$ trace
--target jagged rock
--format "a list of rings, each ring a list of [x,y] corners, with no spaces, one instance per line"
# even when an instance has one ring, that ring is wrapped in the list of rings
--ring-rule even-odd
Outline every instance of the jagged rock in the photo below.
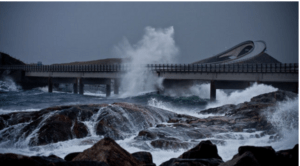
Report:
[[[211,141],[207,140],[208,141],[202,141],[195,147],[191,149],[186,152],[185,152],[178,158],[187,159],[206,159],[213,158],[222,160],[222,158],[218,155],[218,151],[216,145],[212,144]]]
[[[144,163],[144,165],[151,166],[155,166],[154,162],[153,164],[152,154],[148,152],[137,152],[130,154],[139,161]]]
[[[218,117],[214,116],[207,118],[203,119],[199,119],[191,122],[188,124],[200,124],[208,126],[212,131],[221,132],[233,131],[236,132],[242,132],[246,130],[254,129],[260,131],[268,131],[273,130],[272,123],[268,122],[266,117],[265,112],[272,112],[277,108],[273,108],[278,101],[283,101],[289,98],[292,99],[298,95],[291,92],[282,91],[280,90],[278,91],[260,95],[252,98],[250,102],[245,102],[240,104],[234,105],[225,105],[220,107],[207,109],[199,112],[199,114],[225,114],[225,116],[220,116]],[[213,125],[218,126],[215,128]]]
[[[276,152],[277,165],[281,165],[298,166],[299,164],[299,151],[298,144],[296,144],[293,149],[283,150]]]
[[[228,161],[224,163],[222,163],[218,166],[261,166],[254,156],[251,152],[248,151],[246,152],[241,155],[237,155],[233,157],[233,159]]]
[[[238,148],[238,153],[240,156],[244,154],[243,153],[247,152],[251,152],[260,165],[276,165],[276,160],[273,160],[276,158],[276,154],[274,149],[270,146],[264,147],[246,146],[242,146]]]
[[[157,134],[156,133],[144,130],[140,131],[137,137],[134,138],[137,139],[148,140],[152,140],[156,138],[157,138]]]
[[[251,97],[251,102],[269,103],[274,103],[279,101],[283,101],[289,98],[289,99],[293,99],[293,98],[297,97],[297,94],[287,91],[279,90],[275,92],[273,92],[267,93],[256,96],[252,98]]]
[[[283,150],[277,152],[276,153],[272,147],[263,147],[247,146],[243,146],[239,147],[238,154],[237,154],[230,160],[222,164],[219,165],[222,166],[281,166],[286,165],[297,166],[298,164],[298,145],[299,144],[295,145],[293,149]]]
[[[141,165],[144,163],[140,161],[139,161],[129,153],[117,144],[113,139],[109,138],[104,138],[90,148],[85,150],[81,153],[76,156],[72,161],[78,161],[82,160],[93,161],[105,162],[111,166],[117,166],[121,165],[126,166],[132,166]]]
[[[190,143],[179,141],[181,140],[176,139],[170,140],[163,139],[159,139],[157,140],[151,141],[151,145],[155,148],[164,149],[164,150],[168,150],[172,149],[173,150],[184,149],[188,149],[190,147]]]
[[[177,158],[173,158],[161,164],[160,166],[217,166],[224,162],[223,161],[219,159],[213,159],[215,158],[207,159],[183,159]]]
[[[168,111],[148,106],[140,106],[135,104],[123,103],[115,103],[109,105],[105,104],[91,105],[84,105],[64,106],[52,107],[33,112],[22,112],[12,113],[4,115],[0,115],[0,127],[3,128],[0,135],[0,141],[10,141],[13,143],[23,139],[24,140],[29,140],[28,144],[33,146],[59,142],[75,138],[82,138],[88,136],[90,132],[84,122],[92,122],[96,130],[96,134],[111,137],[115,139],[123,139],[133,135],[137,131],[146,129],[155,125],[161,122],[165,122],[177,114]]]
[[[77,155],[81,153],[82,152],[75,152],[71,153],[65,156],[64,159],[64,160],[68,161],[72,161]]]
[[[125,103],[114,103],[114,104],[104,108],[101,111],[101,113],[98,119],[99,121],[96,127],[96,132],[98,135],[102,135],[106,137],[110,137],[114,139],[123,139],[136,133],[136,131],[142,130],[151,127],[160,122],[164,122],[175,116],[176,114],[171,112],[153,107],[147,106],[140,106],[135,104]]]
[[[69,162],[57,157],[58,156],[51,156],[47,157],[41,156],[34,156],[30,157],[22,155],[16,154],[8,153],[6,154],[0,154],[0,160],[1,166],[8,166],[21,165],[40,166],[45,166],[49,165],[54,166],[110,166],[105,163],[101,162],[89,161],[75,161]]]

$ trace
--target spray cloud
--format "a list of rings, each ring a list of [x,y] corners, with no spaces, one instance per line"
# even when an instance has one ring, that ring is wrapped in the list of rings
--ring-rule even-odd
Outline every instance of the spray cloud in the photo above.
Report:
[[[157,78],[154,74],[146,68],[146,64],[150,64],[159,63],[159,64],[166,63],[172,63],[176,62],[176,58],[178,54],[179,50],[176,46],[173,38],[174,32],[173,27],[162,29],[157,29],[150,27],[145,27],[145,33],[141,40],[132,46],[127,39],[124,39],[122,43],[115,47],[115,51],[129,60],[125,62],[132,67],[123,75],[121,82],[121,86],[120,88],[122,93],[120,97],[125,97],[135,95],[142,92],[147,92],[155,90],[155,86],[160,86],[155,84],[162,83],[162,80]]]

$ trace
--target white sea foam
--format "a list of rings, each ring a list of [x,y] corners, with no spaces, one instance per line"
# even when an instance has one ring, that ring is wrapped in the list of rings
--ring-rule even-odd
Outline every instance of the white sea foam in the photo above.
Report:
[[[21,87],[17,85],[16,84],[13,80],[7,77],[5,78],[3,79],[5,80],[0,80],[0,91],[9,92],[13,91],[15,92],[21,90]]]
[[[124,97],[133,96],[140,92],[145,91],[151,91],[156,90],[156,87],[162,87],[158,84],[162,82],[162,81],[150,71],[146,68],[146,64],[159,63],[172,63],[176,62],[176,57],[179,49],[176,47],[174,39],[173,40],[174,31],[173,27],[162,29],[157,29],[150,27],[145,27],[145,34],[140,41],[133,45],[131,45],[127,39],[124,39],[122,43],[115,47],[115,50],[117,54],[124,56],[128,59],[127,65],[132,66],[128,70],[123,76],[121,82],[121,86],[120,88],[123,93],[119,96]]]
[[[5,109],[0,109],[0,116],[2,114],[6,114],[14,112],[29,112],[38,111],[41,109],[23,109],[19,110]]]

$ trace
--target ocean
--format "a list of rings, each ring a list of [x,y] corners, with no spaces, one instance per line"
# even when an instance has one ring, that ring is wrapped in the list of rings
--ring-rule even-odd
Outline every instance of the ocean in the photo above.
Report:
[[[201,118],[206,118],[210,116],[217,116],[213,114],[204,115],[197,113],[203,110],[229,104],[237,104],[249,101],[252,97],[277,90],[276,88],[261,84],[254,84],[250,87],[244,90],[217,90],[217,99],[214,103],[209,100],[209,84],[200,84],[192,86],[186,94],[178,94],[170,92],[166,93],[158,94],[152,91],[142,91],[123,95],[122,89],[120,89],[120,94],[116,95],[112,92],[110,97],[106,98],[102,89],[86,90],[84,95],[74,94],[70,92],[61,90],[56,90],[52,93],[47,93],[47,87],[41,87],[29,90],[24,90],[9,79],[0,81],[0,114],[7,114],[13,112],[34,111],[38,111],[44,108],[55,106],[66,105],[113,103],[124,102],[156,107],[180,114],[184,114]],[[216,139],[225,142],[217,145],[219,155],[226,161],[231,159],[238,151],[238,147],[243,145],[264,146],[272,146],[276,151],[280,150],[293,148],[298,142],[298,104],[299,106],[298,98],[276,103],[276,111],[267,118],[278,128],[283,135],[283,138],[275,141],[270,141],[269,134],[258,138],[254,136],[262,131],[244,132],[233,132],[219,133],[214,135],[210,138],[191,140],[200,142],[201,140]],[[68,154],[72,152],[80,152],[92,146],[91,145],[104,137],[92,134],[84,138],[68,140],[41,146],[29,146],[26,141],[21,140],[14,144],[0,139],[0,153],[16,153],[30,156],[37,155],[42,155],[46,156],[53,154],[63,158]],[[132,146],[132,142],[139,131],[124,140],[115,141],[126,150],[131,153],[139,151],[147,151],[151,153],[155,164],[159,165],[163,162],[180,155],[188,149],[168,150],[164,150],[155,148],[151,148],[147,150]],[[95,123],[85,123],[92,132]],[[0,130],[1,135],[5,129]],[[90,142],[83,145],[82,142]]]

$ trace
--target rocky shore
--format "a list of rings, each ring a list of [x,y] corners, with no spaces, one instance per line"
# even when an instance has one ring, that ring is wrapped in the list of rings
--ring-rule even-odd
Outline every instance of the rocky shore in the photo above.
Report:
[[[218,154],[217,146],[226,144],[226,140],[232,136],[226,133],[234,132],[239,133],[244,132],[249,133],[253,137],[257,138],[269,136],[269,142],[282,139],[282,135],[276,125],[268,120],[268,117],[275,112],[277,103],[297,98],[299,96],[291,92],[281,91],[277,91],[253,97],[249,102],[242,103],[235,105],[226,105],[197,112],[205,118],[196,117],[188,115],[175,113],[154,107],[125,103],[59,106],[47,108],[34,112],[17,112],[0,115],[0,143],[22,146],[36,147],[69,140],[94,136],[103,139],[99,141],[91,140],[92,141],[84,140],[80,144],[93,145],[92,147],[82,152],[71,153],[63,159],[53,155],[48,157],[42,156],[27,156],[16,154],[0,154],[0,163],[6,165],[20,165],[26,163],[33,165],[134,165],[155,165],[152,161],[152,154],[146,151],[153,149],[171,150],[174,151],[185,148],[186,152],[176,158],[171,159],[161,164],[163,166],[187,165],[212,166],[267,165],[294,165],[298,163],[298,144],[292,149],[285,150],[276,152],[272,147],[241,146],[231,160],[225,162]],[[131,154],[118,145],[114,140],[122,140],[131,137],[135,138],[130,142],[130,146],[136,147],[144,151]]]
[[[104,138],[91,147],[83,151],[69,154],[63,159],[53,155],[47,157],[45,156],[27,156],[16,154],[6,153],[8,154],[0,154],[0,162],[2,166],[21,165],[25,165],[40,166],[44,165],[51,166],[121,166],[156,166],[153,162],[151,153],[142,151],[131,154],[121,147],[111,138]],[[238,152],[231,160],[224,162],[218,154],[217,146],[208,140],[206,141],[202,141],[196,146],[180,155],[179,157],[170,159],[159,166],[286,166],[284,165],[294,166],[298,166],[298,144],[292,149],[282,150],[277,152],[271,147],[242,146],[238,148]]]

